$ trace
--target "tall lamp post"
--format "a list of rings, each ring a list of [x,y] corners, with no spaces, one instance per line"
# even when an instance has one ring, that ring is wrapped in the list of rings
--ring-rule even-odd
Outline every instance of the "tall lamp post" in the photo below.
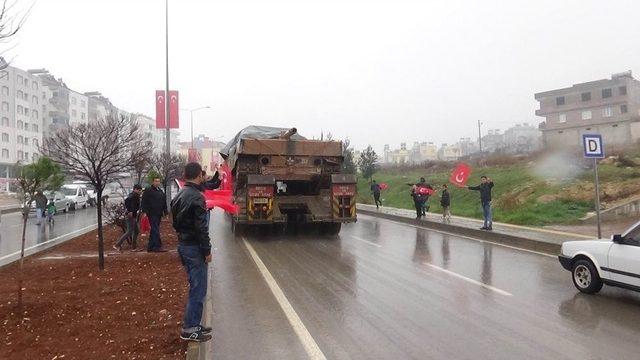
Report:
[[[170,101],[167,101],[166,99],[169,95],[169,24],[169,9],[168,11],[169,0],[165,0],[165,26],[166,34],[165,32],[166,68],[166,93],[165,101],[166,106],[165,113],[166,139],[166,154],[168,160],[171,156],[170,124],[169,125],[170,114]],[[171,199],[171,186],[167,186],[166,191],[167,206],[169,206]]]
[[[198,111],[211,108],[212,107],[208,105],[206,106],[205,106],[193,109],[181,109],[179,110],[191,112],[190,113],[190,123],[191,143],[191,148],[194,149],[194,140],[193,125],[194,121],[193,114]]]

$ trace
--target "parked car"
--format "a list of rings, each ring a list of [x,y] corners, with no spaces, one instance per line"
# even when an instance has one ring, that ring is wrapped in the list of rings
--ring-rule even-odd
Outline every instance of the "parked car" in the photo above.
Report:
[[[61,211],[66,213],[70,210],[71,204],[70,200],[66,198],[65,194],[59,191],[52,192],[50,191],[45,191],[44,194],[50,202],[52,199],[56,208],[56,213]]]
[[[640,291],[640,221],[622,234],[612,236],[611,240],[598,239],[583,241],[570,241],[562,244],[559,260],[565,269],[571,271],[573,282],[577,289],[584,293],[594,294],[601,290],[604,284]]]
[[[67,184],[62,186],[60,190],[70,202],[70,210],[74,210],[80,207],[85,208],[87,207],[89,201],[87,200],[89,199],[85,185],[75,184]]]

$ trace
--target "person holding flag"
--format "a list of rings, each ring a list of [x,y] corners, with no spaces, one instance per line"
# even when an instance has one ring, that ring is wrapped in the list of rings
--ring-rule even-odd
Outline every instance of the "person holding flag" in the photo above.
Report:
[[[413,198],[417,216],[416,219],[420,219],[426,216],[427,204],[429,197],[433,192],[433,187],[426,183],[425,177],[421,177],[419,182],[412,186],[411,195]]]
[[[470,186],[466,187],[470,190],[479,191],[480,195],[481,204],[483,212],[484,224],[480,229],[485,230],[492,231],[492,216],[491,201],[492,199],[491,194],[494,184],[492,180],[486,176],[482,175],[481,178],[481,183],[477,186]]]
[[[382,207],[382,203],[380,199],[381,191],[381,186],[375,181],[377,180],[372,180],[372,183],[370,188],[375,202],[377,210],[381,205]]]

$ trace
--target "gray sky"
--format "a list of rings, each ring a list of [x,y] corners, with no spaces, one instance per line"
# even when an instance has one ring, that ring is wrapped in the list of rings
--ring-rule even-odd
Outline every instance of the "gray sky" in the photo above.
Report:
[[[308,138],[330,130],[336,138],[349,137],[357,149],[372,143],[377,151],[387,142],[395,149],[403,141],[455,142],[459,137],[477,137],[476,120],[486,122],[485,128],[504,128],[520,122],[538,123],[533,93],[611,76],[611,73],[632,69],[640,76],[639,22],[640,2],[571,0],[503,1],[243,1],[170,0],[171,89],[181,90],[181,107],[214,106],[196,115],[195,132],[228,139],[245,125],[296,126]],[[46,68],[78,91],[100,90],[122,109],[154,115],[154,90],[164,88],[164,0],[39,0],[10,57],[14,57],[14,65],[23,68]],[[181,113],[182,139],[188,138],[188,114]]]

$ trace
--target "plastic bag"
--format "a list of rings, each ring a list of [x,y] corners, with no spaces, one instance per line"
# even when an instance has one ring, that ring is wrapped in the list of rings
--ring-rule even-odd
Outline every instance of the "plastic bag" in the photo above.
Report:
[[[140,230],[142,233],[146,233],[150,232],[151,228],[149,220],[146,214],[143,214],[140,220]]]

